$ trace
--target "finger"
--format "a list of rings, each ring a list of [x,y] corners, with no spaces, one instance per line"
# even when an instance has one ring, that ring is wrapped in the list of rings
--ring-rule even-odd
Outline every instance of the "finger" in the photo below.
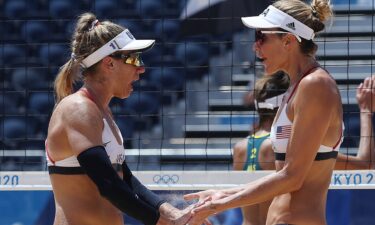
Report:
[[[364,81],[364,88],[366,89],[371,87],[371,81],[370,77],[367,77]]]
[[[363,87],[363,83],[360,83],[358,87],[356,88],[358,89],[362,89]]]
[[[185,200],[189,201],[195,199],[199,198],[201,196],[197,193],[190,193],[192,194],[187,194],[183,196]]]
[[[210,196],[207,197],[203,199],[201,199],[195,204],[194,208],[196,208],[203,205],[207,202],[211,201],[212,199],[212,197]]]
[[[204,222],[205,225],[211,225],[213,224],[209,221],[211,220],[205,219]]]
[[[204,199],[203,201],[205,202],[210,201],[212,200],[212,196],[208,196],[205,198]]]
[[[210,203],[211,202],[204,202],[204,203],[194,208],[192,211],[193,214],[196,214],[207,209],[209,207]]]

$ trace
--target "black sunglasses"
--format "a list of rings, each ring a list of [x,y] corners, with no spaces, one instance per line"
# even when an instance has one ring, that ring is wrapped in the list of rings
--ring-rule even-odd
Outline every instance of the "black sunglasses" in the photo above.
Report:
[[[256,30],[255,35],[255,42],[257,42],[261,45],[267,41],[267,37],[266,34],[290,34],[294,35],[299,42],[301,42],[301,38],[297,35],[290,32],[284,31],[272,31],[266,30],[268,31],[262,30]]]

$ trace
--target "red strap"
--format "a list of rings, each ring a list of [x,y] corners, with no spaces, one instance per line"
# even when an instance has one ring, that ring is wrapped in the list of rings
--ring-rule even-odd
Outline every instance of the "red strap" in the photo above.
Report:
[[[341,130],[340,135],[338,142],[333,146],[333,150],[337,148],[336,147],[340,144],[342,137],[343,132]]]
[[[55,164],[55,162],[51,157],[49,154],[47,143],[47,139],[45,142],[45,148],[47,156],[52,163]]]
[[[301,78],[296,85],[293,90],[287,101],[287,103],[289,102],[291,98],[294,94],[298,87],[300,83],[303,78],[311,73],[311,71],[321,66],[316,66],[314,67],[313,67],[303,74]]]

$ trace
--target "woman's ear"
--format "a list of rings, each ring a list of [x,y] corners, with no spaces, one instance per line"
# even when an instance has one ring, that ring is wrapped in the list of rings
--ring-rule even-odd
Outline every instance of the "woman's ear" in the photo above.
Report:
[[[102,61],[103,65],[108,69],[113,69],[114,67],[113,59],[110,57],[105,57]]]

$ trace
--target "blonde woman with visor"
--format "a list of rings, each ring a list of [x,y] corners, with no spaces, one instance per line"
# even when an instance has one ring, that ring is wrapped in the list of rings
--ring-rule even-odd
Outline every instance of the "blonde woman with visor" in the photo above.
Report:
[[[276,172],[265,177],[237,188],[216,191],[212,190],[185,195],[186,199],[200,198],[199,204],[193,211],[194,217],[189,221],[190,225],[200,224],[203,218],[213,214],[230,208],[246,206],[272,200],[268,211],[266,225],[294,224],[303,225],[326,225],[326,219],[325,214],[327,193],[343,134],[343,112],[340,94],[335,81],[330,74],[319,65],[315,57],[317,46],[313,40],[316,34],[325,28],[324,22],[332,16],[332,11],[328,0],[313,0],[311,5],[299,0],[280,0],[272,4],[260,16],[242,18],[243,23],[248,27],[256,29],[256,42],[253,46],[257,56],[263,64],[266,75],[271,75],[280,70],[288,74],[290,81],[290,86],[279,109],[271,128],[270,136],[275,154],[275,160]]]
[[[113,97],[124,99],[131,95],[134,84],[146,70],[139,54],[153,46],[155,40],[136,40],[128,29],[108,21],[99,22],[93,14],[87,13],[80,16],[73,35],[71,45],[72,57],[61,69],[55,80],[56,104],[49,123],[46,145],[46,157],[56,205],[56,209],[54,225],[68,224],[73,225],[124,225],[123,212],[147,225],[164,225],[185,224],[190,217],[189,210],[181,211],[167,203],[145,187],[138,180],[132,173],[125,162],[125,151],[121,134],[113,118],[108,104]],[[83,87],[76,92],[73,91],[74,82],[83,79]]]
[[[274,155],[272,147],[272,143],[269,137],[272,123],[276,114],[276,112],[280,105],[283,94],[274,97],[270,97],[283,92],[290,85],[286,75],[280,72],[275,75],[263,77],[256,82],[254,94],[256,108],[259,115],[259,123],[254,130],[254,134],[242,140],[235,145],[233,153],[233,164],[234,170],[244,170],[249,172],[263,170],[275,170]],[[375,159],[374,136],[372,122],[373,112],[375,112],[375,78],[368,77],[358,86],[356,96],[360,113],[360,139],[358,151],[355,156],[338,153],[334,170],[363,170],[375,168]],[[261,203],[242,207],[243,220],[242,225],[265,225],[268,211],[271,201],[267,201]]]

